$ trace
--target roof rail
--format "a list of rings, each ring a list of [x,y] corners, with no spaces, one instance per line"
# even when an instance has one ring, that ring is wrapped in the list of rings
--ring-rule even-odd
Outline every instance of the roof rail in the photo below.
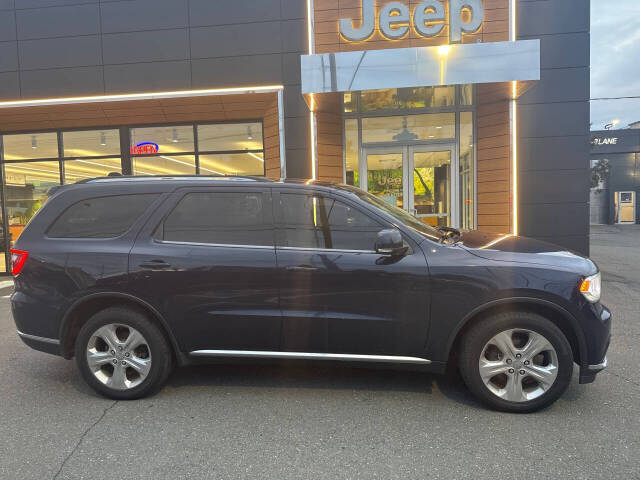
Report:
[[[113,176],[99,177],[81,180],[75,183],[81,184],[92,183],[132,181],[135,182],[140,181],[140,182],[152,180],[160,181],[165,180],[203,180],[212,179],[216,180],[239,181],[272,182],[274,181],[266,177],[231,175],[147,175],[143,176],[115,175]]]

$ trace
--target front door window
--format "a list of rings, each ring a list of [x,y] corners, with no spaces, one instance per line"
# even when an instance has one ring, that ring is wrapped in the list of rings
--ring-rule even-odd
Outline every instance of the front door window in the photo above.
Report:
[[[404,154],[403,149],[394,149],[396,150],[382,151],[378,153],[370,153],[366,155],[367,167],[367,186],[369,192],[381,198],[391,204],[401,208],[405,208],[404,193],[405,176],[404,169]]]

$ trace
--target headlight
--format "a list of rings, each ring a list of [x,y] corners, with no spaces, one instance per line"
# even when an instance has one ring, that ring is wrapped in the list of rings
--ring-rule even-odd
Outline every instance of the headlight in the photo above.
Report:
[[[601,292],[601,276],[600,272],[596,274],[588,277],[587,277],[581,282],[580,287],[580,291],[585,297],[589,302],[595,303],[600,300]]]

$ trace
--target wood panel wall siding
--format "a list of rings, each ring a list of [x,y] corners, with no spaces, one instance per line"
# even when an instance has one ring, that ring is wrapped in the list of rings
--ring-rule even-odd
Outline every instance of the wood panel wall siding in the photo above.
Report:
[[[322,105],[322,111],[316,112],[317,132],[317,145],[318,173],[317,177],[319,180],[343,183],[343,131],[342,102],[340,94],[323,94]]]
[[[280,150],[279,123],[278,105],[277,100],[266,110],[263,120],[263,133],[265,169],[267,178],[276,179],[281,179]]]
[[[483,230],[502,233],[510,233],[512,229],[511,143],[509,101],[505,100],[493,102],[482,99],[490,99],[493,95],[492,89],[501,87],[478,85],[477,92],[478,101],[476,117],[477,125],[477,208],[478,212],[477,221],[477,228]]]
[[[361,0],[314,0],[314,25],[315,49],[316,53],[325,53],[358,50],[367,50],[441,45],[449,43],[449,29],[447,23],[436,37],[426,38],[419,36],[412,27],[406,37],[399,40],[389,40],[382,35],[378,28],[377,15],[386,1],[376,0],[376,30],[370,39],[360,42],[354,42],[344,39],[339,33],[338,22],[340,18],[352,18],[356,27],[361,24]],[[463,34],[463,43],[491,42],[504,41],[508,40],[509,30],[509,0],[483,0],[485,14],[483,24],[476,34]],[[410,10],[412,18],[414,9],[422,0],[403,0]],[[444,0],[447,19],[448,15],[449,2]]]

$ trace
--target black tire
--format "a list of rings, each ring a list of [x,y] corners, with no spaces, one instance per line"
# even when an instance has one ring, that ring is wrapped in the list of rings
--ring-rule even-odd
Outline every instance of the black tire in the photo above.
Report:
[[[93,315],[80,329],[75,345],[75,358],[82,376],[86,383],[97,392],[109,398],[120,400],[128,400],[141,398],[156,392],[165,382],[172,369],[172,349],[161,329],[142,313],[133,309],[122,306],[114,306],[101,311]],[[102,327],[112,324],[116,324],[135,329],[145,338],[151,358],[151,365],[145,378],[140,384],[124,390],[117,390],[102,383],[90,369],[87,358],[87,350],[89,342],[96,331]]]
[[[546,407],[556,401],[566,390],[572,377],[573,367],[573,356],[570,344],[560,329],[548,319],[538,314],[527,312],[505,312],[484,319],[475,324],[467,331],[462,340],[459,358],[459,365],[461,374],[465,383],[471,392],[482,402],[494,409],[507,412],[520,413],[526,413],[536,411]],[[508,401],[493,393],[485,384],[480,376],[479,361],[485,346],[496,334],[511,329],[526,329],[544,336],[551,344],[555,350],[558,358],[558,373],[555,381],[548,390],[538,397],[531,400],[518,402]]]

